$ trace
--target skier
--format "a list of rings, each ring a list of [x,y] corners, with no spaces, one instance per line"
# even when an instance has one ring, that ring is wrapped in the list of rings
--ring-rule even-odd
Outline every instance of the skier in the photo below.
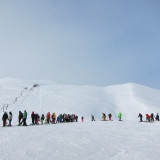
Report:
[[[11,126],[12,116],[12,112],[9,112],[8,121],[9,119],[9,126]]]
[[[94,117],[95,116],[91,115],[91,121],[95,121]]]
[[[34,110],[31,115],[32,122],[33,126],[35,123],[34,124],[35,118]]]
[[[157,112],[156,119],[158,122],[159,120],[159,114]]]
[[[59,117],[60,123],[62,123],[62,114],[60,114]]]
[[[109,120],[111,120],[112,114],[110,114],[112,113],[108,114]]]
[[[82,115],[81,119],[83,123],[84,121],[84,117]]]
[[[121,121],[122,114],[121,111],[118,115],[119,121]]]
[[[56,114],[54,112],[52,115],[52,123],[55,124],[56,118]]]
[[[102,117],[105,122],[106,119],[106,114],[104,113],[102,113]]]
[[[50,121],[50,112],[48,112],[47,117],[47,122],[49,125]]]
[[[38,125],[39,117],[38,113],[36,113],[35,116],[34,122],[37,126]]]
[[[23,116],[23,126],[27,126],[26,122],[27,118],[27,113],[25,109]]]
[[[21,125],[22,123],[21,119],[22,121],[23,119],[23,114],[20,110],[19,112],[19,114],[18,118],[19,124],[17,125]]]
[[[41,124],[43,124],[44,118],[45,120],[44,114],[42,114],[41,119]]]
[[[4,112],[3,116],[2,117],[3,123],[3,127],[7,126],[6,125],[6,120],[8,119],[8,115],[7,112]]]
[[[139,113],[138,118],[140,117],[140,122],[144,121],[142,119],[142,117],[143,117],[141,113]]]
[[[146,121],[150,122],[150,117],[147,113],[146,116]]]
[[[154,117],[155,117],[153,113],[151,113],[151,114],[150,118],[151,116],[151,121],[154,121]]]
[[[76,114],[75,120],[76,118],[76,122],[78,122],[78,116]]]

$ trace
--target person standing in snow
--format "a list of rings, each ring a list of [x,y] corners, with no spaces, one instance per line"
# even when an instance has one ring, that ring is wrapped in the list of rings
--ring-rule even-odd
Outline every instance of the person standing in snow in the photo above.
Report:
[[[108,114],[109,120],[111,120],[112,114],[110,113]]]
[[[49,125],[50,121],[50,112],[48,112],[47,117],[47,122]]]
[[[83,123],[84,121],[84,117],[82,115],[81,119]]]
[[[42,125],[45,118],[44,114],[42,114],[41,119],[41,123]]]
[[[4,112],[3,116],[2,117],[3,123],[3,127],[7,126],[6,125],[6,120],[8,119],[8,115],[7,112]]]
[[[102,113],[102,117],[105,122],[106,119],[106,114],[104,113]]]
[[[31,115],[32,122],[33,126],[35,123],[34,124],[35,118],[34,110]]]
[[[76,114],[75,120],[76,118],[76,122],[78,122],[78,116]]]
[[[9,112],[8,121],[9,119],[9,126],[11,126],[12,116],[12,112]]]
[[[147,113],[146,116],[146,121],[150,122],[150,117]]]
[[[159,114],[157,112],[156,119],[158,122],[159,120]]]
[[[26,122],[27,118],[27,113],[25,109],[23,116],[23,126],[27,126]]]
[[[95,116],[91,115],[91,121],[95,121],[94,117]]]
[[[121,121],[122,115],[121,111],[118,115],[119,121]]]
[[[153,113],[151,113],[151,114],[150,118],[151,116],[151,121],[154,121],[154,117],[155,117]]]
[[[144,121],[142,119],[142,117],[143,117],[141,113],[139,113],[138,118],[140,117],[140,122]]]
[[[55,124],[56,118],[56,114],[54,112],[52,115],[52,124]]]
[[[23,120],[23,114],[20,110],[19,112],[18,119],[19,124],[17,125],[21,125],[22,124],[21,120]]]
[[[37,126],[39,123],[38,124],[39,119],[39,116],[37,112],[35,115],[35,120],[34,118],[35,122],[34,122]]]

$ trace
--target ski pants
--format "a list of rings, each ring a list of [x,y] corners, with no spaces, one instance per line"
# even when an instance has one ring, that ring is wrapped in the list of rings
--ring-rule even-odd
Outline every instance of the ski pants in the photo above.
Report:
[[[26,118],[24,118],[23,121],[23,126],[26,126]]]
[[[32,118],[32,122],[33,126],[35,123],[34,122],[34,118]]]
[[[3,120],[3,127],[7,126],[6,125],[6,120]]]
[[[11,120],[9,120],[9,126],[11,126]]]

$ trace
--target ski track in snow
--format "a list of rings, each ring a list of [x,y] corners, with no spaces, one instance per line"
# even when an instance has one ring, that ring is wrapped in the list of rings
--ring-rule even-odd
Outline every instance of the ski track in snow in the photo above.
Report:
[[[106,159],[115,160],[143,160],[141,159],[150,160],[158,160],[160,156],[159,150],[160,144],[158,143],[160,139],[159,134],[160,128],[160,122],[150,123],[143,123],[128,121],[129,122],[110,121],[112,122],[104,121],[97,121],[93,122],[85,122],[57,124],[44,125],[23,127],[23,126],[20,127],[16,126],[12,127],[0,128],[0,160],[6,160],[10,159],[17,160],[42,160],[46,159],[49,160],[53,159],[60,160],[75,160],[73,159],[81,160],[91,160],[95,159],[102,160]]]

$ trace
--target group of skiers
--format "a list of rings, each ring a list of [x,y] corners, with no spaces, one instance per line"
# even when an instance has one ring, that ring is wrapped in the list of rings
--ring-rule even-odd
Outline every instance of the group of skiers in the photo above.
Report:
[[[43,113],[40,117],[38,113],[34,113],[34,110],[31,114],[32,125],[38,125],[39,123],[44,124],[44,123],[46,124],[53,123],[51,124],[66,122],[78,122],[78,116],[74,114],[61,114],[57,116],[56,116],[55,112],[51,115],[49,111],[45,117]],[[23,114],[20,110],[19,112],[18,119],[18,126],[24,125],[22,126],[27,126],[26,119],[27,121],[27,114],[26,109]],[[3,127],[5,127],[6,125],[7,120],[9,120],[9,124],[8,126],[11,126],[12,116],[13,118],[12,111],[11,113],[10,111],[8,115],[5,111],[2,117],[3,123]],[[159,116],[158,112],[156,116],[155,117],[153,113],[150,114],[152,115],[146,114],[146,121],[148,122],[152,122],[155,118],[158,122],[159,120]],[[143,122],[143,116],[140,112],[137,118],[140,118],[140,122]],[[122,121],[122,114],[121,111],[118,115],[119,121]],[[102,113],[102,117],[103,121],[106,121],[106,114],[104,113]],[[108,120],[111,121],[112,115],[110,112],[108,115]],[[91,115],[91,121],[95,121],[94,115]],[[82,115],[81,119],[83,123],[84,121],[84,117]]]
[[[102,113],[102,118],[105,122],[106,120],[106,114],[104,113]],[[121,121],[122,115],[121,111],[118,115],[119,121]],[[110,113],[109,112],[108,117],[111,122],[112,118],[111,120],[112,117],[112,114]]]
[[[12,112],[9,112],[9,116],[6,111],[5,113],[4,111],[3,117],[2,115],[3,127],[7,126],[6,125],[7,120],[9,120],[9,126],[11,126],[12,116]]]
[[[45,124],[43,123],[47,124],[52,123],[52,124],[66,122],[74,122],[76,121],[77,123],[78,119],[78,116],[74,114],[70,115],[71,114],[61,114],[56,117],[55,111],[51,116],[50,112],[47,113],[45,118],[44,114],[41,115],[41,118],[38,113],[34,113],[34,110],[31,115],[32,123],[32,125],[39,124],[39,120],[41,123],[41,124]]]
[[[38,113],[34,113],[34,110],[31,114],[32,125],[38,125],[40,121],[42,125],[43,123],[47,124],[52,123],[52,124],[65,122],[78,122],[78,116],[74,114],[61,114],[56,117],[56,115],[54,112],[51,116],[50,112],[47,113],[46,118],[43,113],[41,116],[41,118]],[[23,114],[20,110],[19,112],[18,119],[18,126],[24,125],[22,126],[27,126],[26,119],[27,121],[27,114],[26,109]],[[12,117],[12,113],[10,111],[8,116],[7,112],[4,112],[3,117],[2,115],[3,127],[5,127],[6,125],[7,120],[9,120],[9,124],[8,126],[11,126]]]
[[[146,115],[146,122],[153,122],[154,120],[159,121],[159,114],[157,113],[156,117],[152,112],[151,115],[147,114]],[[143,116],[140,112],[137,118],[140,118],[140,122],[143,122]]]

